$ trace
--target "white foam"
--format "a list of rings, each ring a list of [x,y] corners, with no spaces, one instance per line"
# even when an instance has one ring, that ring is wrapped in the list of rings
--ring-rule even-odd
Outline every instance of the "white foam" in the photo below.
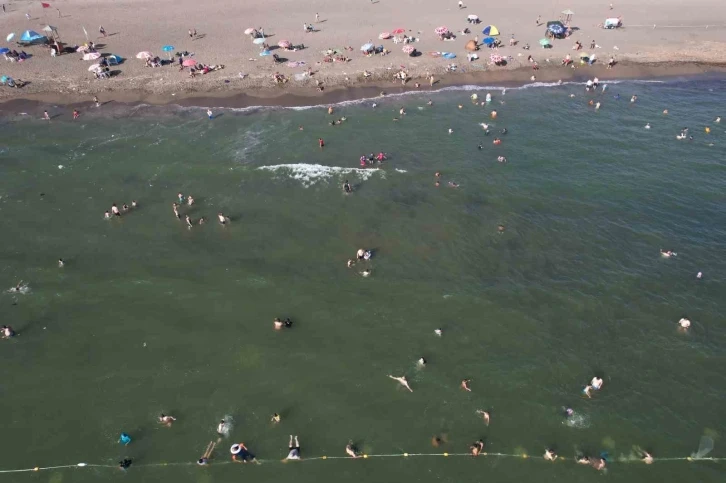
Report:
[[[402,169],[396,168],[395,167],[395,171],[399,173],[407,173],[407,171]]]
[[[287,164],[264,166],[257,168],[259,170],[264,170],[276,173],[280,172],[286,174],[291,178],[302,182],[303,186],[307,188],[320,181],[327,180],[334,176],[353,174],[364,180],[368,179],[372,176],[377,173],[385,178],[385,174],[382,170],[376,169],[367,169],[329,166],[325,166],[317,164],[310,164],[301,163],[297,164]]]

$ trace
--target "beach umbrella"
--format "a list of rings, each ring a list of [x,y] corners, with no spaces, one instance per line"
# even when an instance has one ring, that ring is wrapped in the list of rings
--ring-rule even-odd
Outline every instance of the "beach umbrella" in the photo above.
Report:
[[[567,9],[562,11],[562,14],[567,15],[573,15],[576,13],[569,9]]]
[[[84,52],[88,50],[88,46],[84,44],[85,45],[79,46],[76,50],[76,52]]]
[[[267,56],[272,55],[271,51],[267,50],[263,50],[263,51],[259,53],[259,56]]]
[[[88,53],[84,54],[83,59],[84,60],[96,60],[100,58],[101,56],[101,54],[97,52],[92,52],[94,53]]]
[[[249,28],[244,31],[245,36],[246,35],[249,35],[255,32],[257,30],[254,28]]]
[[[579,56],[581,58],[589,58],[590,56],[590,54],[583,52],[584,53],[580,53]]]
[[[405,33],[405,29],[401,28],[397,28],[391,32],[393,35],[397,35]]]
[[[465,46],[465,49],[469,51],[476,51],[478,48],[477,43],[473,40],[469,40]]]
[[[52,26],[50,25],[46,25],[42,30],[49,33],[53,32],[57,32],[57,27]]]
[[[197,61],[193,59],[187,59],[182,62],[182,64],[183,66],[188,67],[193,66],[197,64]]]
[[[387,32],[382,32],[384,33],[379,34],[379,39],[387,39],[391,37],[391,34]]]
[[[490,60],[495,63],[501,62],[503,60],[502,56],[495,54],[491,54],[490,56]]]
[[[30,43],[38,41],[44,39],[46,39],[46,37],[34,31],[30,30],[26,30],[21,36],[21,41]]]
[[[88,68],[88,71],[93,71],[101,68],[100,64],[97,63],[92,65]]]
[[[483,43],[488,46],[493,44],[495,43],[495,39],[492,37],[487,37],[483,39]]]
[[[6,40],[6,41],[10,42],[15,36],[15,33],[11,33],[7,35]]]
[[[442,57],[448,59],[452,59],[456,58],[456,55],[453,53],[448,52],[444,52],[443,54],[442,52]]]
[[[365,52],[372,50],[374,47],[375,46],[371,43],[367,43],[363,45],[362,44],[361,49],[363,51],[367,51]]]
[[[1,48],[0,49],[0,54],[4,54],[10,51],[10,49],[5,47]]]
[[[7,76],[3,75],[4,76],[0,77],[0,83],[1,83],[5,84],[8,80],[9,78]]]
[[[435,29],[435,33],[438,35],[443,35],[450,31],[449,30],[447,27],[443,26],[442,26]]]
[[[500,34],[500,33],[496,26],[490,25],[486,27],[485,27],[482,32],[484,35],[491,36],[496,36]]]
[[[142,51],[142,52],[137,53],[136,58],[138,59],[142,59],[153,58],[154,56],[150,52],[146,51]]]
[[[415,48],[414,47],[410,45],[407,45],[403,47],[402,50],[404,53],[409,54],[413,53],[415,50]]]
[[[164,45],[161,50],[165,52],[170,52],[174,50],[175,48],[174,46],[168,45]]]
[[[281,48],[289,48],[293,45],[287,40],[281,40],[278,42],[278,46]]]
[[[539,44],[543,47],[545,47],[551,45],[551,42],[547,39],[543,39],[545,38],[541,39],[540,38]]]
[[[263,38],[255,38],[253,41],[253,43],[258,45],[264,43],[265,41],[265,39]]]

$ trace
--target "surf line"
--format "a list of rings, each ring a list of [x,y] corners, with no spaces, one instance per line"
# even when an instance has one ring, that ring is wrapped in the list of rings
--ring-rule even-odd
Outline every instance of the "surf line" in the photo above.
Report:
[[[533,458],[528,454],[486,453],[482,452],[479,456],[473,456],[469,453],[445,453],[407,453],[385,454],[363,454],[356,458],[352,458],[348,456],[320,456],[301,459],[291,463],[294,464],[307,461],[354,460],[378,458],[392,458],[399,457],[403,458],[420,457],[469,457],[473,458],[488,457],[505,457],[521,459],[536,459],[547,462],[544,458]],[[117,465],[78,463],[74,464],[29,468],[0,470],[0,474],[47,471],[74,468],[109,468],[118,469]],[[682,461],[695,462],[701,461],[714,462],[726,461],[726,457],[689,457],[673,457],[655,458],[653,463]],[[194,466],[196,462],[161,462],[133,465],[133,468],[175,466]],[[628,463],[641,463],[640,459],[630,459],[626,460],[613,460],[607,464]],[[259,463],[274,463],[287,462],[284,460],[264,460],[258,459]],[[232,460],[210,463],[210,466],[232,464]],[[575,458],[560,457],[555,461],[570,461],[575,462]]]

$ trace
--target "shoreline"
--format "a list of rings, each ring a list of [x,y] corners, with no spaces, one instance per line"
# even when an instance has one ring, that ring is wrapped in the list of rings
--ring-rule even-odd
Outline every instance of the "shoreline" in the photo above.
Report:
[[[348,85],[334,85],[321,92],[309,86],[234,88],[223,87],[205,92],[189,91],[158,93],[117,89],[97,93],[102,103],[119,103],[132,106],[139,105],[218,108],[283,107],[304,107],[333,104],[381,97],[381,93],[388,95],[434,92],[450,87],[471,86],[498,88],[517,88],[533,83],[530,76],[535,75],[537,83],[582,82],[597,76],[601,81],[616,80],[666,80],[684,77],[698,77],[712,75],[720,77],[726,73],[726,64],[697,62],[659,62],[655,63],[623,62],[609,70],[603,65],[572,69],[549,65],[534,71],[527,66],[493,71],[480,71],[449,73],[443,76],[431,87],[424,85],[424,79],[413,78],[405,85],[379,78],[370,81],[352,82]],[[0,99],[0,111],[15,111],[44,105],[81,107],[91,105],[92,93],[39,92],[26,94],[18,90],[19,96]],[[421,82],[421,88],[414,88],[415,82]]]

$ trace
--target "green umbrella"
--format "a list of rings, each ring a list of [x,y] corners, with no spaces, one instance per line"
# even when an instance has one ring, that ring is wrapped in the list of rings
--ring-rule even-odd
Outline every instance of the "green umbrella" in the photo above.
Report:
[[[542,38],[539,42],[540,45],[544,47],[545,46],[551,45],[551,42],[547,39]]]

